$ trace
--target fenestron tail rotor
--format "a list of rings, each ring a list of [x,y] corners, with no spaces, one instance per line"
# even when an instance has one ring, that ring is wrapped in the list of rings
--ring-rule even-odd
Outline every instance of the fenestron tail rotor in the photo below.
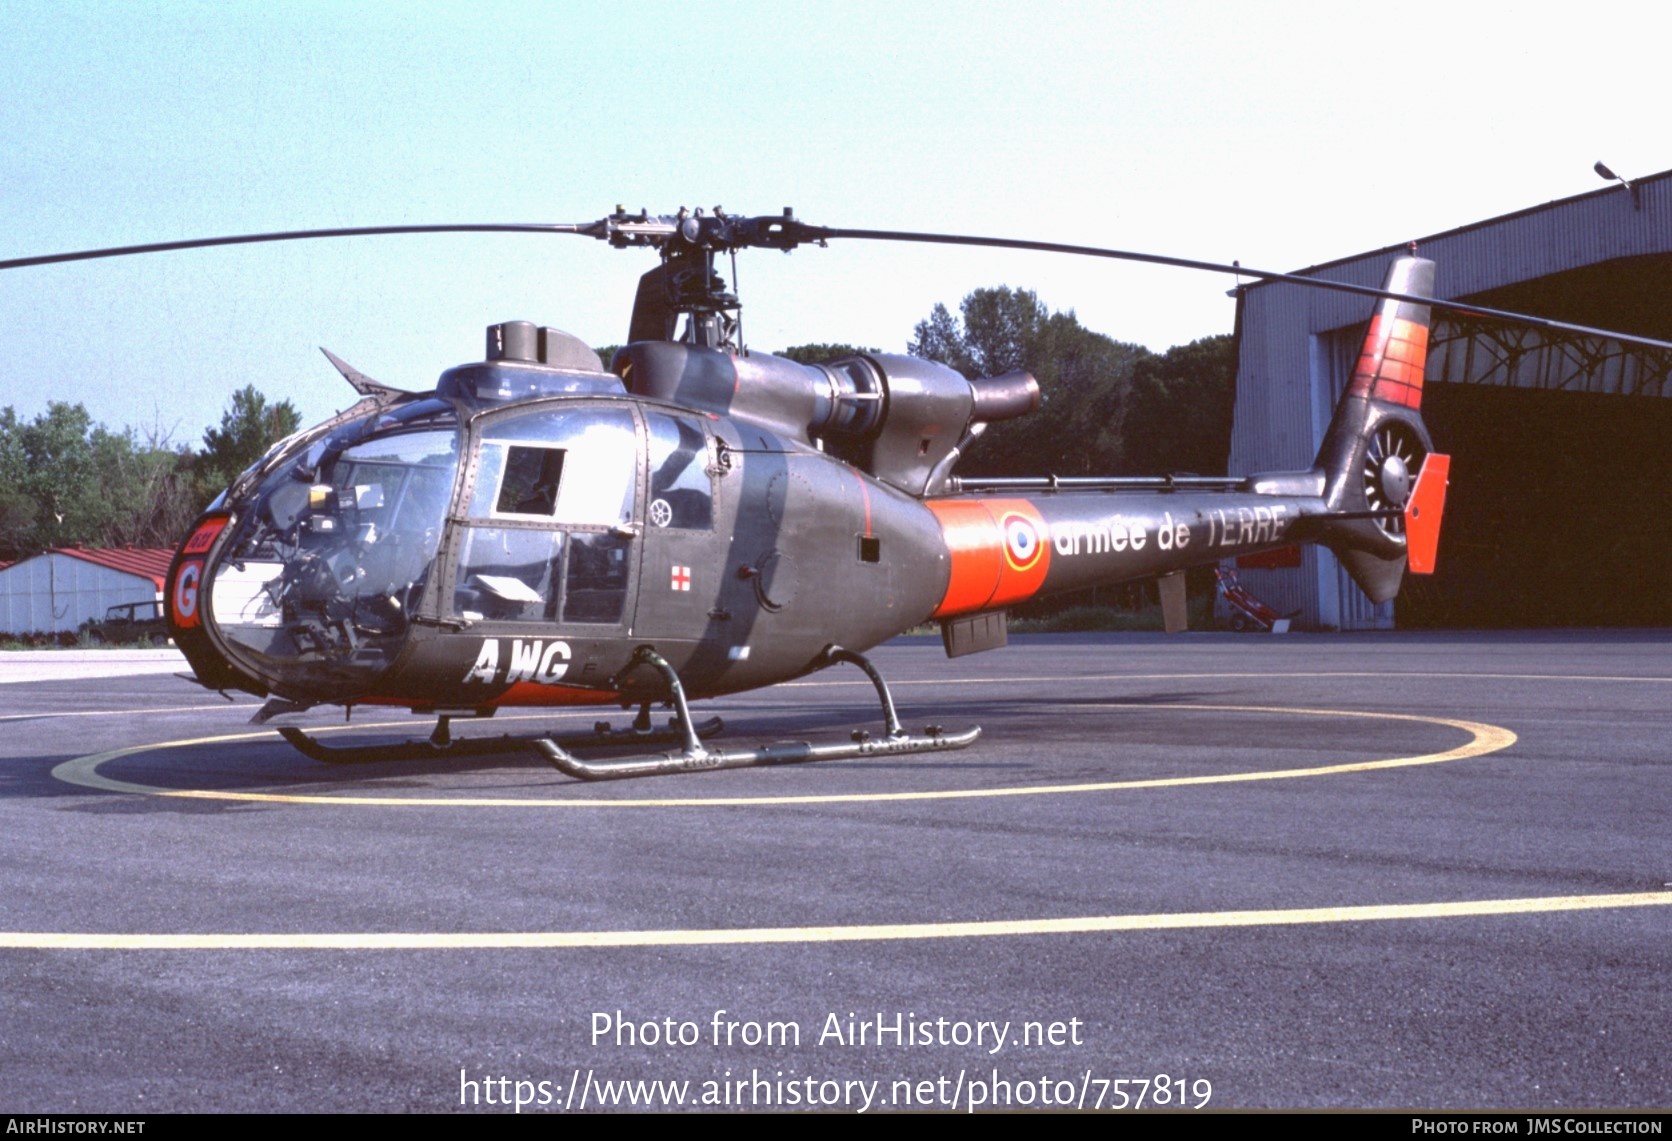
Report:
[[[1427,451],[1414,429],[1401,421],[1390,421],[1377,428],[1368,443],[1361,468],[1365,497],[1378,529],[1391,538],[1402,539],[1405,531],[1404,511]]]

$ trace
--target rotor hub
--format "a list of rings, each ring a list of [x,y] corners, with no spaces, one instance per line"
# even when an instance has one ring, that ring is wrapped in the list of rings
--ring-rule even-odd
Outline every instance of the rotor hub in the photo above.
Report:
[[[1378,479],[1384,500],[1391,506],[1402,507],[1409,499],[1411,488],[1411,480],[1408,466],[1402,456],[1395,454],[1386,457],[1381,461]]]

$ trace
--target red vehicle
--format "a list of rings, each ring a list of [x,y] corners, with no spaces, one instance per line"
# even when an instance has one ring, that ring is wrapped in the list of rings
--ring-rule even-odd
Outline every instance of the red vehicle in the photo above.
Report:
[[[1287,632],[1290,618],[1281,616],[1240,585],[1234,570],[1222,566],[1215,569],[1217,584],[1231,610],[1231,626],[1234,631]]]

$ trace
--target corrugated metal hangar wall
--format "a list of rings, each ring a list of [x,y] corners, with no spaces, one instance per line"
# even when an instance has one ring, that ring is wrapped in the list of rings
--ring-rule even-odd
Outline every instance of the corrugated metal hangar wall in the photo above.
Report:
[[[1672,354],[1593,337],[1559,335],[1436,314],[1427,366],[1423,412],[1438,448],[1455,456],[1438,572],[1431,580],[1408,576],[1399,601],[1373,607],[1325,549],[1307,547],[1299,569],[1240,571],[1243,584],[1283,614],[1298,610],[1297,626],[1368,630],[1399,625],[1672,624],[1672,589],[1657,579],[1672,549],[1672,399]],[[1418,253],[1436,261],[1438,296],[1672,341],[1672,170],[1638,180],[1631,191],[1618,185],[1420,239]],[[1303,469],[1312,463],[1335,402],[1349,377],[1371,303],[1362,298],[1286,283],[1264,283],[1244,288],[1239,299],[1239,361],[1230,471]],[[1304,274],[1377,287],[1403,244],[1304,270]]]
[[[17,634],[75,631],[83,621],[103,617],[109,607],[126,603],[162,600],[163,577],[171,560],[171,551],[131,548],[110,550],[54,549],[0,569],[0,633]]]

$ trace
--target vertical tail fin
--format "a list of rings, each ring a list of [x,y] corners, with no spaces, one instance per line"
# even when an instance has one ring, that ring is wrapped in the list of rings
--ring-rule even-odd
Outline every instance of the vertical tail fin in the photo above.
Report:
[[[1431,318],[1430,306],[1383,298],[1369,324],[1347,392],[1417,411],[1420,407]],[[1399,258],[1390,268],[1384,287],[1387,291],[1419,296],[1432,296],[1435,262],[1410,256]]]
[[[1407,512],[1413,488],[1434,448],[1420,414],[1431,314],[1429,305],[1383,298],[1368,325],[1354,370],[1321,446],[1316,465],[1325,473],[1325,497],[1331,516],[1321,536],[1342,561],[1352,578],[1374,602],[1386,601],[1396,594],[1408,563]],[[1412,256],[1398,258],[1390,268],[1383,288],[1391,292],[1420,296],[1433,295],[1434,262]],[[1429,570],[1439,520],[1431,516],[1424,520],[1422,542]]]

